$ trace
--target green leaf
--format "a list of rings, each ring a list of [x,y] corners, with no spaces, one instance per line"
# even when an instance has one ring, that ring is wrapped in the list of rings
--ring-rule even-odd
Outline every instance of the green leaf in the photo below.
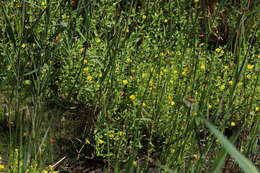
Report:
[[[211,171],[209,172],[216,173],[217,173],[221,172],[222,167],[223,168],[225,161],[225,159],[227,155],[227,151],[224,149],[222,149],[221,152],[220,151],[213,163],[213,167]],[[241,128],[239,128],[232,136],[230,139],[231,143],[234,143],[237,139],[241,131]]]
[[[204,121],[206,125],[215,136],[220,142],[226,150],[238,163],[244,171],[246,173],[259,173],[259,172],[256,167],[255,167],[251,161],[246,158],[233,146],[231,142],[228,141],[221,132],[216,129],[214,125],[212,125],[209,121],[205,120]]]
[[[23,75],[23,76],[27,76],[32,74],[38,72],[39,69],[38,68],[31,71],[24,74]]]

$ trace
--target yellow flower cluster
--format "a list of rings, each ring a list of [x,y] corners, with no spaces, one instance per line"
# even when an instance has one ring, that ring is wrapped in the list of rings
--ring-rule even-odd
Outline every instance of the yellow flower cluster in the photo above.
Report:
[[[216,48],[216,50],[215,51],[220,54],[224,54],[224,50],[220,49],[221,48]]]
[[[131,58],[127,58],[127,62],[130,63],[132,62],[132,59]]]
[[[174,106],[176,103],[173,101],[172,96],[168,96],[169,104],[172,106]]]

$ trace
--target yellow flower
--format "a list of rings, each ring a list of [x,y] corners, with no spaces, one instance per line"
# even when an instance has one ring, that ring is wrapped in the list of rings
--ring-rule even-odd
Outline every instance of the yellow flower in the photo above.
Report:
[[[229,66],[225,65],[224,68],[224,70],[228,70],[229,68]]]
[[[198,160],[199,158],[199,154],[194,154],[193,156],[195,160]]]
[[[256,112],[260,111],[260,107],[257,106],[255,109]]]
[[[41,3],[44,7],[46,4],[46,2],[44,1]]]
[[[251,79],[253,77],[249,74],[247,75],[246,76],[247,79]]]
[[[167,23],[168,21],[168,19],[166,19],[165,18],[164,23]]]
[[[219,88],[222,90],[226,89],[225,88],[225,85],[221,85]]]
[[[4,165],[0,164],[0,169],[4,169],[6,167]]]
[[[235,122],[231,122],[230,125],[232,127],[236,126],[236,123]]]
[[[237,82],[239,83],[236,85],[241,86],[243,85],[243,82]]]
[[[90,142],[88,138],[85,139],[85,144],[90,144]]]
[[[129,83],[128,80],[123,80],[123,84],[126,85]]]
[[[208,109],[212,109],[212,105],[209,104],[208,107]]]
[[[200,69],[204,71],[205,69],[206,71],[206,66],[205,65],[201,65],[200,68]]]
[[[142,18],[144,20],[148,17],[145,15],[143,15]]]
[[[223,54],[224,54],[224,51],[222,49],[220,53]]]
[[[170,103],[173,107],[176,103],[174,101],[171,101]]]
[[[99,73],[98,76],[99,77],[101,78],[103,76],[102,73]]]
[[[127,27],[125,31],[127,34],[129,31],[129,29]]]
[[[173,74],[175,75],[179,73],[178,72],[177,70],[173,70]]]
[[[127,58],[127,62],[130,63],[132,62],[132,59],[131,58]]]
[[[142,78],[146,78],[147,76],[147,74],[146,73],[142,73]]]
[[[162,70],[160,73],[160,76],[163,76],[164,74],[164,72]]]
[[[136,96],[134,95],[132,95],[129,97],[132,101],[136,99]]]
[[[26,46],[26,44],[24,43],[20,46],[23,48],[27,47]]]
[[[215,50],[218,54],[219,52],[220,54],[221,50],[220,48],[216,48]]]
[[[165,56],[165,54],[166,53],[162,52],[161,51],[160,56]]]
[[[182,52],[178,51],[177,50],[176,55],[180,56],[182,54],[180,53]]]
[[[88,77],[87,75],[87,80],[90,81],[94,80],[93,79],[93,77],[89,75]]]
[[[119,134],[121,136],[125,136],[126,134],[124,131],[120,131]]]
[[[149,35],[144,35],[144,38],[149,38]]]
[[[247,67],[248,70],[252,70],[254,67],[254,65],[248,64]]]
[[[170,153],[174,154],[172,153],[175,153],[176,150],[175,149],[171,149],[170,152]]]
[[[84,52],[84,48],[80,48],[79,52],[82,54]]]
[[[257,58],[260,59],[260,55],[258,55]]]
[[[137,162],[136,161],[132,161],[134,162],[132,163],[135,168],[137,166]]]
[[[85,64],[86,66],[88,62],[85,58],[83,61],[84,66]]]
[[[108,138],[114,139],[115,137],[114,133],[113,132],[109,132],[107,135],[110,137]]]
[[[82,71],[83,73],[87,73],[88,72],[88,68],[83,68]]]
[[[98,37],[96,40],[96,43],[100,43],[101,41],[100,37],[99,39]]]
[[[152,79],[149,83],[149,86],[152,86],[150,87],[154,86],[154,83]]]
[[[52,171],[53,170],[53,166],[51,164],[50,166],[49,164],[48,169]]]
[[[98,139],[97,143],[100,144],[105,144],[105,141],[101,140],[103,139]]]
[[[48,173],[48,171],[46,170],[44,170],[40,173]]]
[[[234,84],[233,83],[233,81],[231,80],[227,83],[230,85]]]

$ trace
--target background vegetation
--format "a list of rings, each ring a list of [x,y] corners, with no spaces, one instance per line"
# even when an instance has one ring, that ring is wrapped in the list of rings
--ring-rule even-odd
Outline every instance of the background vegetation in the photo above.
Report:
[[[259,80],[260,67],[259,36],[259,2],[248,0],[235,1],[181,0],[172,1],[164,0],[145,1],[133,0],[97,0],[93,1],[77,0],[33,0],[23,1],[12,0],[1,2],[0,35],[0,102],[0,172],[22,173],[55,172],[123,172],[241,172],[240,166],[246,171],[257,171],[253,164],[259,168],[260,85]],[[228,142],[221,133],[228,137]],[[250,160],[245,159],[240,153]],[[234,162],[233,157],[239,162]]]

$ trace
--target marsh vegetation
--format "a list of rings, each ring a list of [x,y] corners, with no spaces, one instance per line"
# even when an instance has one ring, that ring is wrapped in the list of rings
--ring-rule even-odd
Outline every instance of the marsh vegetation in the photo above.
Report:
[[[20,173],[89,172],[213,172],[258,172],[260,157],[259,135],[260,129],[260,93],[259,76],[260,72],[259,31],[260,18],[258,1],[248,0],[223,1],[197,0],[192,1],[180,0],[171,1],[167,0],[142,1],[138,0],[97,0],[93,1],[79,0],[9,0],[0,3],[0,116],[0,172]]]

